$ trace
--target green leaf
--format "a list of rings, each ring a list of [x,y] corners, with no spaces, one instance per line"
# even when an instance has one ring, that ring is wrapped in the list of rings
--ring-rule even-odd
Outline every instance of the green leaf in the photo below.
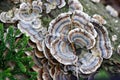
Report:
[[[26,68],[22,62],[19,61],[17,62],[18,66],[22,72],[26,72]]]
[[[9,44],[10,48],[10,50],[14,50],[15,37],[14,34],[14,28],[13,27],[9,27],[7,31],[6,40],[5,42],[8,44]]]
[[[3,24],[0,23],[0,80],[5,80],[6,76],[7,77],[11,80],[18,80],[13,76],[17,74],[22,74],[27,76],[31,78],[32,80],[36,80],[36,75],[33,73],[31,73],[35,71],[30,71],[30,70],[32,67],[34,63],[32,60],[32,58],[25,55],[25,51],[31,51],[32,49],[32,48],[27,46],[28,44],[29,37],[24,36],[26,35],[20,36],[20,37],[18,41],[16,42],[17,37],[16,36],[20,35],[20,31],[19,30],[15,30],[11,25],[7,30],[8,31],[6,32],[6,30],[4,30]],[[13,64],[15,64],[14,68],[11,69],[11,67],[5,64],[8,64],[9,62],[13,62]],[[7,33],[6,35],[6,36],[3,35],[6,33]],[[5,45],[9,45],[9,47],[8,47]]]
[[[15,32],[15,36],[21,35],[19,34],[21,33],[20,30],[16,30]]]
[[[4,80],[7,76],[8,77],[12,76],[11,71],[11,69],[9,68],[1,72],[0,73],[0,78]]]
[[[0,23],[0,40],[2,40],[4,35],[4,31],[3,24]]]
[[[104,80],[109,80],[109,76],[110,77],[108,73],[104,70],[100,70],[99,73],[96,74],[95,79],[96,80],[101,80],[106,79]]]

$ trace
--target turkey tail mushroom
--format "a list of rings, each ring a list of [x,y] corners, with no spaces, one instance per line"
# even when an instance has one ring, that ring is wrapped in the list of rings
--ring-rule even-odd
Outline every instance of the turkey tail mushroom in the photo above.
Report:
[[[69,10],[70,11],[78,10],[83,11],[83,7],[81,3],[77,0],[68,0]]]
[[[32,25],[23,23],[24,22],[19,22],[18,25],[18,27],[22,33],[24,33],[28,36],[29,36],[31,41],[35,43],[36,43],[37,47],[39,51],[42,51],[42,41],[43,37],[40,35],[42,34],[38,34],[40,33],[36,31],[36,30],[32,28]]]
[[[95,72],[100,66],[103,60],[103,58],[94,56],[92,54],[88,53],[86,53],[85,55],[84,53],[83,59],[82,57],[79,61],[83,64],[79,67],[80,72],[82,72],[84,74],[89,74]]]
[[[87,14],[79,10],[75,10],[73,13],[72,20],[75,22],[80,24],[81,26],[81,24],[85,25],[89,22],[90,22],[91,17]]]
[[[37,14],[42,13],[42,7],[43,3],[40,1],[33,1],[32,4],[33,8],[32,6],[33,10],[33,12],[35,13],[39,13]]]
[[[97,31],[98,35],[96,44],[98,44],[96,46],[98,50],[99,50],[102,55],[103,58],[107,59],[111,57],[112,55],[112,48],[111,43],[109,38],[107,29],[105,27],[94,22],[93,23],[94,26],[96,31]]]
[[[14,15],[16,11],[14,13],[13,10],[11,10],[7,12],[2,12],[0,15],[0,21],[2,21],[4,23],[15,23],[14,19]]]
[[[84,30],[84,29],[77,28],[72,30],[71,30],[68,35],[68,39],[72,44],[73,42],[76,43],[82,47],[80,48],[87,47],[87,49],[91,49],[93,46],[94,48],[94,46],[96,42],[96,41],[93,35]]]
[[[53,3],[57,5],[55,6],[58,6],[58,8],[61,8],[65,6],[66,4],[65,0],[47,0],[47,2],[49,2],[52,6]]]
[[[74,51],[71,51],[69,47],[71,47],[68,45],[70,44],[63,41],[59,38],[58,38],[56,39],[53,41],[52,41],[51,45],[51,49],[50,50],[53,57],[59,62],[65,65],[69,65],[74,64],[77,60],[78,59],[77,56],[72,52]]]
[[[65,34],[69,31],[71,22],[70,16],[71,14],[71,12],[67,13],[63,13],[61,14],[56,18],[50,22],[48,32],[52,34],[62,33]]]

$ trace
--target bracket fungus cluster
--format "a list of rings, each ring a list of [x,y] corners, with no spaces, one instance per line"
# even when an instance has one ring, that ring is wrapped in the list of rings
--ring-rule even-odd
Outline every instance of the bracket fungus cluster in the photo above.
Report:
[[[49,44],[47,42],[46,45],[51,45],[50,46],[49,48],[52,55],[57,61],[65,65],[73,65],[80,64],[78,69],[84,74],[89,74],[96,71],[100,66],[102,62],[103,58],[107,59],[111,57],[112,53],[112,49],[110,40],[108,36],[108,33],[106,29],[103,25],[100,24],[95,22],[92,18],[85,13],[79,10],[74,10],[76,11],[65,13],[61,13],[63,14],[58,15],[58,17],[51,21],[48,29],[49,33],[49,35],[52,35],[51,39],[53,38],[54,40],[50,40]],[[78,48],[86,48],[86,53],[78,53],[77,54],[76,49],[80,49]],[[47,40],[49,39],[44,39]],[[46,38],[48,38],[47,36]]]
[[[29,42],[29,45],[33,47],[34,51],[31,52],[29,56],[34,56],[33,59],[34,60],[36,65],[32,68],[39,73],[38,78],[38,79],[43,80],[52,80],[51,78],[55,79],[53,80],[63,80],[62,78],[64,78],[64,80],[68,80],[68,74],[64,68],[64,67],[69,66],[69,69],[65,68],[79,74],[83,74],[87,75],[92,73],[96,71],[100,66],[102,64],[103,58],[108,59],[112,56],[112,48],[107,29],[102,25],[106,23],[105,22],[100,16],[96,16],[90,17],[87,13],[83,12],[83,8],[81,4],[78,0],[68,0],[68,2],[65,2],[65,0],[47,0],[44,2],[40,1],[42,0],[36,0],[38,1],[33,1],[32,4],[24,2],[21,3],[20,8],[16,9],[15,9],[13,13],[7,12],[4,12],[0,14],[0,20],[5,23],[10,23],[17,22],[17,26],[20,31],[30,37],[31,42]],[[64,13],[59,14],[56,18],[52,20],[49,24],[48,31],[42,24],[42,20],[39,18],[42,16],[41,14],[43,10],[43,5],[47,6],[46,7],[46,13],[50,13],[51,10],[57,8],[55,7],[61,8],[65,6],[65,4],[69,4],[69,11]],[[63,77],[60,79],[58,78],[61,76]],[[70,74],[69,77],[70,79]]]

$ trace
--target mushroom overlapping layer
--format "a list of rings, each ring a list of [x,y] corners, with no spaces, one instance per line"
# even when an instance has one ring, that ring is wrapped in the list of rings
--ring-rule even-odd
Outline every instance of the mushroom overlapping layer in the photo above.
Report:
[[[59,7],[57,8],[63,8],[61,7],[65,6],[66,3],[65,0],[45,0],[51,4],[54,4],[52,3],[57,4],[55,5]]]
[[[79,1],[77,0],[68,0],[69,9],[70,11],[79,10],[83,11],[83,7]]]
[[[71,11],[64,13],[62,13],[52,20],[49,24],[48,30],[44,27],[41,25],[42,21],[40,18],[41,14],[44,10],[43,7],[46,6],[46,13],[50,13],[51,10],[57,8],[55,7],[62,8],[66,4],[65,0],[45,0],[45,3],[40,0],[36,0],[31,3],[32,4],[24,2],[21,4],[19,9],[15,9],[13,12],[9,11],[10,12],[4,12],[0,14],[0,20],[5,23],[13,23],[17,21],[17,26],[20,31],[30,37],[30,40],[28,45],[32,47],[34,51],[28,52],[25,53],[29,56],[32,56],[35,63],[35,64],[32,69],[39,73],[38,74],[38,80],[73,80],[69,78],[71,78],[71,74],[70,74],[66,71],[71,71],[74,73],[82,74],[88,75],[96,71],[100,66],[103,60],[103,58],[108,59],[111,57],[112,53],[112,49],[110,40],[108,34],[107,29],[103,26],[104,22],[101,17],[95,16],[92,18],[87,14],[83,12],[83,8],[81,4],[78,0],[68,0],[69,10]],[[98,21],[102,20],[101,22]]]
[[[44,4],[46,7],[46,13],[50,13],[51,10],[57,8],[55,7],[61,8],[65,6],[66,4],[65,0],[45,0],[48,2]]]
[[[111,57],[112,53],[112,49],[110,39],[109,39],[107,30],[104,26],[100,24],[95,22],[90,16],[83,12],[79,10],[74,10],[73,12],[63,13],[59,15],[58,16],[58,17],[51,21],[49,25],[48,31],[50,36],[52,37],[46,37],[46,39],[45,40],[49,40],[49,43],[46,41],[46,46],[50,45],[49,46],[49,48],[52,55],[57,61],[65,65],[73,65],[73,66],[77,65],[79,72],[81,72],[83,74],[89,74],[95,72],[100,66],[103,60],[103,58],[107,59]],[[75,50],[80,50],[80,49],[84,51],[84,50],[87,51],[83,53],[81,52],[79,53]]]

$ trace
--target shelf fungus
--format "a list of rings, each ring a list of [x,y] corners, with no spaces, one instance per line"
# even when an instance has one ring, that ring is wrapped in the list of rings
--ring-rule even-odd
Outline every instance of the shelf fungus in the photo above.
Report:
[[[16,14],[16,10],[14,13],[14,10],[11,10],[7,12],[2,12],[0,15],[0,21],[4,22],[5,23],[14,23],[14,14]]]
[[[52,9],[55,9],[56,7],[61,8],[65,6],[66,4],[65,0],[45,0],[48,1],[44,4],[46,8],[46,13],[50,13]]]
[[[98,23],[102,24],[106,24],[107,23],[105,19],[100,15],[98,14],[94,14],[93,16],[93,20],[94,20]]]
[[[20,9],[19,7],[18,11],[15,16],[16,20],[21,21],[25,23],[30,23],[35,19],[40,17],[41,16],[37,13],[31,12],[30,4],[26,3],[22,3],[20,6]],[[33,8],[34,10],[34,7]]]
[[[47,29],[42,26],[41,23],[40,14],[38,14],[42,12],[42,2],[38,1],[33,1],[32,4],[25,2],[24,2],[20,4],[20,8],[16,9],[16,14],[14,16],[14,20],[19,22],[17,24],[18,30],[19,28],[21,32],[26,34],[26,36],[29,36],[31,41],[35,43],[36,43],[36,45],[39,51],[43,51],[42,48],[42,42],[44,38],[44,36],[47,32]]]
[[[98,36],[96,40],[96,46],[94,47],[98,47],[97,48],[102,55],[103,58],[107,59],[111,57],[112,55],[112,47],[111,42],[109,38],[107,29],[105,27],[94,22],[93,21],[93,25],[94,25],[96,32],[97,30]]]
[[[44,36],[42,32],[40,31],[40,27],[41,27],[40,23],[37,24],[39,25],[35,24],[36,25],[34,28],[34,24],[31,23],[31,24],[20,22],[18,24],[18,30],[19,28],[21,32],[27,34],[25,35],[29,36],[31,41],[35,43],[36,43],[37,47],[39,51],[43,51],[42,48],[42,42],[44,38]],[[36,21],[37,21],[37,20],[36,19]],[[45,33],[45,32],[44,31],[44,33]]]
[[[79,69],[82,73],[87,74],[89,74],[95,72],[100,66],[103,60],[103,58],[99,56],[100,57],[97,57],[91,54],[92,53],[87,53],[85,54],[84,54],[82,58],[79,60],[81,63],[81,65]]]
[[[83,11],[83,7],[81,3],[77,0],[68,0],[69,10],[70,11],[79,10]]]
[[[49,23],[48,34],[45,40],[45,43],[48,48],[49,48],[52,55],[57,61],[67,66],[71,65],[75,66],[77,64],[79,72],[78,73],[86,74],[90,74],[96,71],[100,66],[103,60],[103,58],[107,59],[111,57],[112,53],[111,43],[109,38],[108,35],[107,29],[102,25],[103,23],[96,22],[97,20],[95,17],[94,20],[87,14],[79,10],[74,10],[73,12],[63,13],[62,13],[59,15]],[[77,50],[88,51],[85,53],[84,54],[79,51],[79,53]],[[76,69],[71,69],[74,70]],[[89,55],[88,53],[89,51]],[[83,57],[80,57],[81,56]]]
[[[33,1],[32,4],[33,8],[32,6],[33,9],[33,12],[36,13],[42,13],[42,7],[43,3],[42,2],[37,0],[38,1]]]
[[[70,18],[71,12],[67,12],[69,13],[62,13],[55,19],[51,21],[49,25],[48,32],[52,34],[62,33],[65,34],[69,31],[71,23],[71,19]]]
[[[51,4],[56,3],[56,6],[58,6],[58,8],[61,8],[65,6],[66,4],[65,0],[47,0],[47,2],[49,2]]]
[[[44,0],[46,1],[40,0],[33,0],[35,1],[31,1],[31,3],[25,2],[20,3],[20,8],[16,9],[12,11],[4,12],[0,14],[0,20],[4,23],[12,23],[12,22],[17,24],[17,28],[23,33],[30,37],[30,41],[29,41],[28,45],[32,47],[34,49],[30,52],[26,52],[27,55],[33,57],[33,60],[36,66],[33,67],[33,71],[34,70],[39,73],[38,74],[38,80],[66,80],[68,79],[75,80],[70,78],[71,77],[68,72],[68,71],[72,71],[72,72],[77,74],[76,78],[78,74],[81,75],[89,75],[97,71],[97,69],[101,66],[103,59],[103,58],[108,59],[112,56],[112,47],[111,42],[109,38],[108,32],[106,27],[102,25],[107,23],[106,22],[101,16],[96,14],[92,17],[87,14],[87,13],[83,12],[83,8],[79,0]],[[51,11],[53,9],[60,8],[64,7],[67,3],[69,7],[69,11],[60,14],[54,19],[49,23],[48,28],[45,27],[41,24],[47,24],[43,22],[42,21],[42,17],[46,16],[46,15],[50,17]],[[42,15],[45,13],[45,12],[50,14],[48,14]],[[118,48],[118,54],[120,51],[118,46]],[[99,2],[99,0],[95,1]],[[96,0],[91,0],[94,1]]]
[[[72,44],[73,42],[78,45],[82,48],[85,46],[88,50],[89,49],[93,48],[96,42],[96,41],[93,35],[92,35],[85,30],[80,28],[78,28],[71,30],[68,34],[68,39]]]
[[[55,59],[59,61],[61,63],[65,65],[68,65],[75,64],[75,62],[76,62],[78,58],[77,57],[74,53],[74,52],[70,50],[70,47],[68,42],[64,41],[59,38],[55,39],[53,42],[52,40],[51,46],[51,50],[50,48],[51,53]]]

